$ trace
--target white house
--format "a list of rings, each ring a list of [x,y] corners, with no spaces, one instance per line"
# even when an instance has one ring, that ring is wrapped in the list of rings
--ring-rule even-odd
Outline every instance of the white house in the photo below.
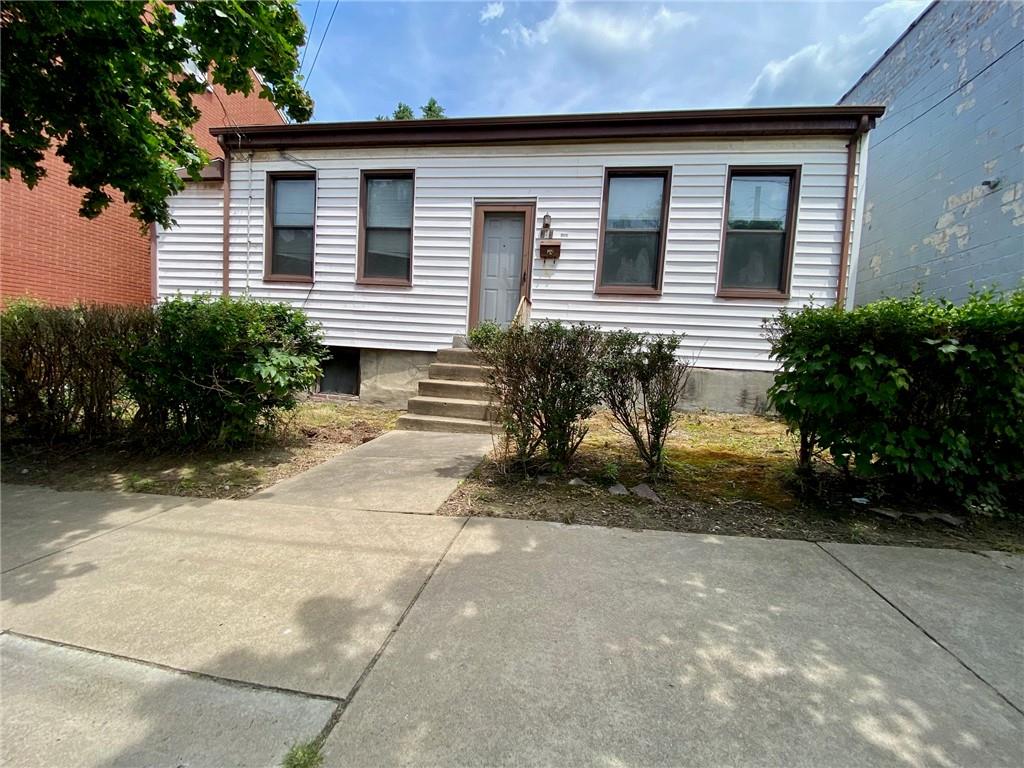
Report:
[[[437,352],[484,318],[507,323],[522,305],[533,319],[595,322],[604,328],[685,333],[684,352],[697,360],[691,402],[729,410],[758,410],[775,367],[761,333],[762,321],[782,307],[843,303],[860,229],[859,180],[865,178],[866,138],[883,107],[835,106],[261,126],[214,129],[227,157],[170,202],[176,227],[158,232],[155,272],[159,297],[204,292],[290,302],[321,323],[336,357],[326,372],[325,389],[357,391],[368,401],[404,405]]]

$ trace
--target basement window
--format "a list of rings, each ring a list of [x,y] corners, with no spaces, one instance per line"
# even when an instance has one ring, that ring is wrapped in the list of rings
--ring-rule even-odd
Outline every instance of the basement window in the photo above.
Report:
[[[360,362],[360,352],[359,348],[343,347],[329,347],[330,357],[322,363],[323,376],[320,381],[318,390],[322,393],[358,395],[359,390]]]

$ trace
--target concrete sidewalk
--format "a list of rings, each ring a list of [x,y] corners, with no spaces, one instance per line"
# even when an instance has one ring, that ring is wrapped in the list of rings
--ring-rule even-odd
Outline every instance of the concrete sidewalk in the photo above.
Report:
[[[1024,634],[1024,559],[955,552],[644,532],[527,522],[398,514],[335,507],[329,490],[321,507],[273,501],[205,501],[3,487],[2,673],[4,682],[0,760],[4,765],[167,766],[278,765],[290,744],[324,734],[326,765],[348,767],[393,765],[827,766],[1017,766],[1024,760],[1022,638]]]
[[[254,501],[266,501],[329,509],[364,510],[429,514],[437,509],[492,448],[491,435],[406,431],[396,430],[344,453],[295,477],[282,481],[250,498]]]

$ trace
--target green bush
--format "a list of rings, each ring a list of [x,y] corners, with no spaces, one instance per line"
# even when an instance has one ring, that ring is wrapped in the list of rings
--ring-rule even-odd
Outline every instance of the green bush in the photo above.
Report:
[[[280,411],[295,408],[297,393],[312,388],[320,374],[320,363],[325,354],[318,327],[308,322],[304,313],[288,305],[241,299],[196,297],[165,300],[156,307],[157,331],[152,339],[131,354],[129,388],[138,407],[135,424],[147,433],[167,436],[186,444],[237,444],[274,427]]]
[[[516,323],[506,330],[492,329],[469,340],[470,345],[492,369],[491,382],[497,403],[498,417],[518,461],[526,463],[542,446],[552,471],[563,472],[587,433],[586,420],[591,416],[600,400],[601,390],[597,367],[602,341],[599,329],[588,325],[565,326],[561,323],[544,321],[525,327]]]
[[[132,403],[127,397],[126,358],[130,351],[151,337],[155,329],[155,319],[149,308],[94,306],[48,307],[35,302],[19,301],[11,304],[0,315],[0,335],[3,347],[0,362],[0,387],[5,424],[22,435],[49,440],[64,438],[75,432],[89,439],[105,437],[120,429]]]
[[[896,481],[903,486],[952,494],[964,503],[999,503],[1006,485],[1024,478],[1024,289],[1002,295],[989,292],[975,295],[961,306],[916,298],[883,300],[845,313],[829,308],[806,308],[795,313],[783,312],[766,323],[766,334],[781,368],[769,393],[770,402],[800,439],[800,463],[806,469],[814,456],[824,452],[841,468],[861,476]]]
[[[653,336],[627,331],[618,331],[607,335],[599,362],[604,400],[620,427],[633,441],[641,458],[655,478],[662,473],[665,465],[664,445],[675,424],[675,407],[681,397],[689,376],[690,365],[675,356],[682,338],[676,335]]]
[[[297,393],[315,384],[324,350],[319,341],[319,330],[301,312],[288,306],[241,299],[175,298],[152,308],[81,306],[66,308],[19,302],[0,313],[3,348],[0,358],[0,386],[5,424],[24,436],[46,441],[78,435],[91,439],[129,433],[191,446],[240,443],[273,426],[280,411],[295,407]]]

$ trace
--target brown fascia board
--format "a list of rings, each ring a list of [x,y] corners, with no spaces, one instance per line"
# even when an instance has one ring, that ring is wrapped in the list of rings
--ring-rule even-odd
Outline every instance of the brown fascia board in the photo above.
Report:
[[[219,127],[210,130],[222,145],[233,150],[273,148],[466,145],[651,140],[685,138],[768,136],[839,136],[852,135],[864,129],[862,118],[866,119],[869,131],[884,112],[884,106],[853,106],[760,108],[562,115],[404,120]]]
[[[222,181],[224,178],[224,162],[222,158],[216,158],[201,169],[199,180],[195,179],[183,168],[178,169],[177,174],[179,177],[187,182],[192,181]]]

